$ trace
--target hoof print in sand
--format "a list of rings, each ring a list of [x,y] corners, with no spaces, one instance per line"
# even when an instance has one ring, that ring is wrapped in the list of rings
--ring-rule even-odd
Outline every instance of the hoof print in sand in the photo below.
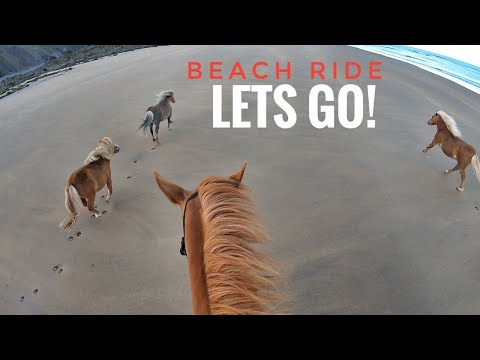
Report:
[[[127,176],[126,179],[128,179],[132,178],[132,176]]]
[[[70,241],[74,240],[73,239],[73,236],[71,236],[67,239]]]
[[[54,266],[52,270],[56,272],[58,270],[59,266],[60,265],[55,265],[57,266]]]
[[[475,208],[478,212],[479,208],[478,205],[477,207],[476,205]]]
[[[24,296],[21,296],[19,300],[21,302],[25,301],[24,300]]]
[[[63,269],[61,267],[58,271],[58,274],[62,274],[63,273]]]
[[[137,160],[134,160],[133,162],[134,164],[137,163]]]
[[[38,289],[35,289],[33,292],[34,296],[35,295],[38,293]]]
[[[102,214],[106,214],[107,212],[108,211],[104,210],[103,209]]]
[[[82,234],[81,233],[79,230],[76,234],[77,238],[78,237]]]
[[[105,195],[102,195],[101,198],[104,199],[105,197]]]

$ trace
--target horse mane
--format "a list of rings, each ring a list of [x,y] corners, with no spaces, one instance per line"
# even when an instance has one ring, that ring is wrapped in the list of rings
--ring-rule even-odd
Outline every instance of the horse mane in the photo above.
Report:
[[[437,114],[441,117],[445,124],[447,128],[452,134],[454,136],[458,138],[461,138],[461,134],[460,130],[459,130],[455,120],[449,115],[443,111],[438,111]]]
[[[174,91],[172,90],[165,90],[156,95],[157,99],[157,104],[161,103],[161,102],[166,100],[166,98],[174,95]]]
[[[211,314],[241,314],[245,315],[262,314],[272,314],[277,312],[275,305],[281,298],[279,287],[281,277],[276,265],[273,260],[254,249],[253,245],[269,243],[270,239],[259,222],[259,217],[254,208],[254,203],[247,188],[242,184],[232,179],[212,176],[202,180],[198,188],[198,192],[203,211],[202,218],[204,229],[204,261]]]
[[[101,158],[105,159],[110,160],[110,159],[114,152],[114,146],[110,138],[106,137],[105,137],[101,140],[100,140],[99,144],[94,150],[90,152],[87,158],[85,159],[84,164],[87,165],[93,162],[97,161]]]

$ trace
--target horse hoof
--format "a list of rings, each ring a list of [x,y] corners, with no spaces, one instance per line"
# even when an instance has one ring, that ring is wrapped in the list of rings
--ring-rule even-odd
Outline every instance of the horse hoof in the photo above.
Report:
[[[464,188],[462,188],[456,187],[457,190],[461,192],[465,191],[464,190]]]
[[[446,170],[445,169],[444,174],[448,174],[449,172],[450,171]]]

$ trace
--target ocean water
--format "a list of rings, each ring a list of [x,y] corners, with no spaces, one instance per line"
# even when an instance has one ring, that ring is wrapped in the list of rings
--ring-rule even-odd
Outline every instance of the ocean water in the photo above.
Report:
[[[403,45],[349,45],[359,49],[393,58],[416,66],[430,72],[448,79],[480,95],[480,67],[443,55],[412,47]]]

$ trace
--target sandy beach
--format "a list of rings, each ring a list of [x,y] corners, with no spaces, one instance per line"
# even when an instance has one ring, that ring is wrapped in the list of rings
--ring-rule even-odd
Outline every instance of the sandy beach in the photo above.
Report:
[[[455,164],[437,147],[425,155],[422,151],[436,132],[425,123],[435,111],[444,110],[456,119],[465,139],[480,151],[479,96],[448,80],[396,60],[344,46],[169,46],[142,49],[75,66],[72,71],[40,81],[0,101],[0,314],[192,314],[187,260],[178,253],[182,231],[181,213],[160,192],[151,173],[155,171],[186,188],[193,190],[204,176],[232,174],[247,160],[248,164],[243,181],[250,187],[273,243],[263,249],[283,265],[288,278],[285,287],[295,314],[480,314],[480,210],[480,186],[469,166],[464,193],[454,190],[459,182],[459,172],[446,176],[441,173]],[[297,97],[289,100],[298,112],[297,125],[287,130],[277,127],[271,118],[279,109],[268,95],[267,129],[212,129],[212,84],[223,84],[225,99],[231,98],[231,84],[263,83],[256,81],[187,80],[187,61],[217,61],[231,64],[237,60],[250,65],[259,60],[293,62],[295,67],[291,81],[268,80],[266,84],[290,83],[297,89]],[[369,61],[382,61],[382,80],[376,82],[375,129],[314,129],[308,119],[308,92],[318,82],[308,79],[309,61],[355,61],[367,67]],[[103,136],[108,136],[122,148],[112,161],[113,197],[108,206],[97,196],[98,208],[109,212],[99,219],[91,219],[85,208],[81,211],[78,227],[83,234],[70,240],[57,226],[67,215],[64,205],[64,188],[69,174],[78,167]],[[152,152],[152,139],[135,133],[147,107],[154,103],[156,92],[174,88],[173,131],[168,132],[166,123],[160,124],[160,146]],[[349,81],[363,87],[373,82],[364,77],[358,80],[323,80],[336,91]],[[246,96],[250,104],[243,117],[256,122],[256,97]],[[224,117],[231,120],[229,102],[224,103]]]

